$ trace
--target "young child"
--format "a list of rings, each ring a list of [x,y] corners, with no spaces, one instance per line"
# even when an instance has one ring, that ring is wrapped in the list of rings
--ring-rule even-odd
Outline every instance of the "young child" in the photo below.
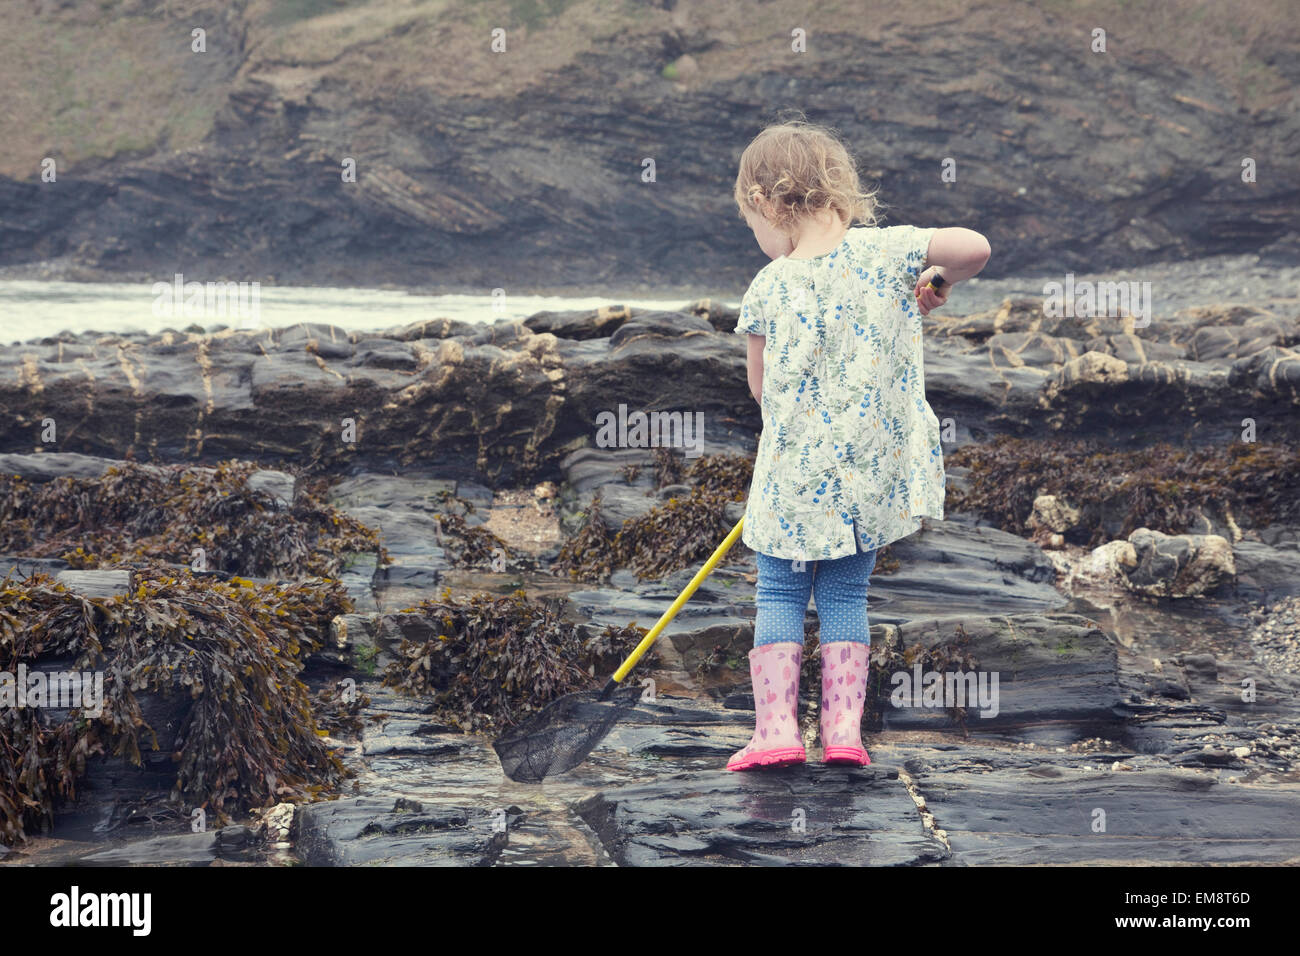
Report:
[[[870,764],[860,736],[870,648],[867,602],[868,581],[880,548],[919,529],[922,514],[943,518],[945,482],[938,421],[924,397],[921,316],[945,302],[953,285],[980,272],[991,253],[985,237],[966,228],[875,227],[875,194],[863,193],[851,156],[830,131],[801,121],[768,127],[743,151],[734,196],[760,247],[773,261],[760,270],[744,296],[736,332],[748,334],[748,381],[764,423],[741,538],[757,555],[755,648],[749,653],[757,722],[751,742],[728,761],[729,771],[803,763],[807,759],[796,719],[804,621],[811,593],[819,616],[822,681],[821,730],[824,763]]]

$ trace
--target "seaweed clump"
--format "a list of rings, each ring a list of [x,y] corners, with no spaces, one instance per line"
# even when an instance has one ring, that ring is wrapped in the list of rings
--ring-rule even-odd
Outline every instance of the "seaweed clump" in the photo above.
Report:
[[[657,448],[653,453],[653,464],[655,475],[655,488],[662,488],[669,485],[681,483],[684,477],[683,461],[669,448]]]
[[[626,521],[614,537],[612,545],[618,566],[631,568],[641,579],[656,578],[699,563],[712,554],[732,527],[725,514],[727,504],[733,500],[724,494],[709,492],[694,487],[688,497],[672,498],[642,516]]]
[[[296,578],[337,575],[349,552],[377,552],[385,559],[374,531],[324,503],[322,485],[301,480],[289,507],[246,483],[256,465],[229,460],[212,469],[122,463],[96,478],[61,477],[45,483],[31,483],[20,477],[0,475],[0,551],[62,558],[76,568],[91,568],[159,560],[189,565],[201,549],[204,569],[262,577]]]
[[[1300,521],[1300,449],[1282,444],[1236,444],[1187,450],[1163,444],[1132,451],[1110,451],[1095,442],[1041,441],[1002,436],[986,444],[968,445],[950,454],[949,463],[970,468],[968,489],[949,491],[948,510],[971,512],[995,521],[1001,529],[1026,536],[1035,498],[1046,493],[1058,496],[1080,510],[1080,521],[1064,535],[1070,542],[1093,547],[1113,538],[1124,538],[1141,526],[1175,535],[1192,529],[1202,516],[1218,515],[1256,527]]]
[[[101,674],[102,698],[60,702],[74,706],[50,711],[52,701],[0,708],[0,836],[7,844],[23,840],[30,828],[52,826],[55,807],[74,798],[90,757],[117,754],[136,766],[165,767],[176,775],[170,801],[204,809],[222,823],[229,814],[288,800],[310,798],[336,785],[347,774],[338,756],[321,742],[308,688],[298,678],[306,656],[323,644],[331,618],[352,608],[339,583],[312,580],[291,584],[255,584],[238,579],[228,583],[160,567],[134,571],[131,593],[110,598],[90,598],[71,591],[44,575],[0,581],[0,670],[15,675],[24,664],[29,674],[45,665],[57,673]],[[141,699],[147,695],[168,707],[170,729],[165,740],[147,721]]]
[[[754,459],[731,455],[713,455],[700,457],[686,469],[685,476],[694,487],[706,493],[720,494],[733,501],[743,501],[748,493],[753,475]]]
[[[345,688],[342,681],[332,686],[320,689],[313,700],[313,709],[319,729],[330,734],[342,732],[360,736],[364,729],[362,712],[373,703],[369,695]],[[383,717],[371,716],[371,722],[379,722]]]
[[[436,518],[442,533],[439,540],[446,548],[449,560],[456,567],[475,569],[487,569],[497,556],[508,557],[514,553],[504,540],[484,528],[469,525],[463,516],[452,513],[437,513]]]
[[[387,667],[383,684],[408,694],[433,696],[436,713],[464,731],[481,731],[515,724],[562,695],[592,687],[597,668],[614,667],[648,632],[634,624],[619,628],[608,625],[600,635],[585,636],[583,627],[562,617],[563,602],[555,599],[531,600],[521,589],[506,597],[477,593],[462,603],[453,599],[449,588],[437,599],[427,599],[410,610],[433,623],[437,636],[427,640],[402,639],[397,654],[398,659]]]
[[[693,484],[689,496],[673,497],[639,517],[625,521],[618,533],[611,534],[600,514],[600,494],[595,496],[578,531],[562,547],[553,566],[556,573],[566,574],[573,580],[602,581],[618,568],[631,568],[641,579],[654,578],[691,566],[710,556],[733,526],[726,516],[727,505],[746,498],[754,461],[736,456],[703,456],[682,472]],[[659,479],[671,484],[674,473],[660,458]]]
[[[598,491],[594,496],[583,517],[583,521],[577,532],[564,543],[552,566],[553,573],[567,574],[572,580],[606,581],[619,564],[619,558],[614,548],[613,539],[601,514],[602,496]]]
[[[686,498],[672,498],[639,517],[625,521],[621,529],[612,536],[600,515],[598,497],[594,499],[578,532],[563,545],[553,567],[556,573],[567,573],[572,580],[603,581],[618,568],[632,568],[641,579],[658,577],[690,566],[711,555],[731,528],[725,513],[730,498],[693,489]]]

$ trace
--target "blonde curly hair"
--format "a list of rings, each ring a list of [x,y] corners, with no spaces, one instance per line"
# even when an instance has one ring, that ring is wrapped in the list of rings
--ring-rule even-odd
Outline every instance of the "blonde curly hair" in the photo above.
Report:
[[[847,149],[830,129],[800,120],[768,126],[746,147],[741,157],[734,193],[742,219],[748,211],[766,219],[757,201],[765,200],[771,204],[771,224],[784,234],[792,234],[803,221],[826,209],[833,209],[848,226],[858,222],[875,226],[879,207],[875,190],[863,191],[855,164]]]

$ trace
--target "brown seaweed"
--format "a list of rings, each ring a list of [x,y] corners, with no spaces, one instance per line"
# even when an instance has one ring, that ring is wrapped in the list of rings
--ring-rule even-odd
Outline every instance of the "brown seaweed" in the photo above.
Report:
[[[584,637],[584,627],[562,617],[563,602],[555,599],[532,600],[521,589],[506,597],[479,593],[462,602],[453,599],[449,588],[437,599],[427,599],[411,610],[428,618],[439,632],[436,638],[423,641],[403,639],[398,650],[399,660],[388,666],[383,683],[409,694],[433,696],[436,714],[468,732],[515,724],[559,696],[594,686],[597,674],[612,669],[643,637],[647,629],[630,625],[619,628],[608,626],[599,634]]]
[[[1002,436],[988,443],[963,447],[948,456],[948,463],[970,468],[967,490],[949,489],[947,509],[970,512],[995,522],[1002,530],[1027,536],[1032,532],[1027,523],[1038,495],[1056,495],[1081,511],[1080,524],[1065,534],[1066,540],[1093,547],[1143,527],[1174,535],[1193,529],[1201,515],[1227,517],[1244,526],[1261,527],[1300,520],[1300,448],[1282,444],[1237,444],[1186,449],[1163,444],[1132,451],[1115,451],[1092,441],[1042,441]]]
[[[257,467],[250,463],[229,461],[210,470],[177,466],[143,466],[129,462],[114,466],[99,478],[63,477],[35,485],[19,477],[0,475],[0,552],[61,557],[75,567],[88,568],[161,561],[190,565],[198,548],[202,550],[204,569],[260,577],[296,578],[337,575],[349,552],[382,552],[375,532],[323,502],[324,483],[301,480],[290,507],[283,508],[272,497],[249,487],[246,480]]]
[[[37,669],[42,661],[60,660],[59,670],[103,673],[103,703],[98,716],[76,707],[47,727],[41,708],[0,708],[0,835],[7,844],[24,839],[29,828],[51,826],[55,807],[74,798],[90,757],[113,753],[140,767],[146,749],[169,754],[176,771],[171,801],[203,808],[220,823],[230,814],[287,800],[308,799],[334,786],[346,775],[340,759],[321,742],[308,688],[298,677],[307,655],[322,645],[332,618],[353,608],[339,583],[312,579],[292,584],[257,584],[238,578],[226,582],[160,566],[135,570],[130,594],[94,599],[72,592],[45,575],[0,581],[0,670],[16,673],[19,663]],[[163,740],[145,720],[139,696],[153,693],[176,703],[183,715],[172,736]]]

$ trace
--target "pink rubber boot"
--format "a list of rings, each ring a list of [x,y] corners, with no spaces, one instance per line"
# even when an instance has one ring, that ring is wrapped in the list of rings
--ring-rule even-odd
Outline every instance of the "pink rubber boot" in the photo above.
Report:
[[[865,700],[870,652],[869,645],[848,641],[839,641],[821,645],[822,681],[821,735],[823,747],[823,762],[827,764],[847,764],[861,766],[870,765],[870,758],[861,741],[861,724]]]
[[[727,764],[727,770],[738,771],[805,763],[806,754],[798,727],[797,712],[799,676],[803,645],[790,642],[760,645],[749,653],[751,676],[754,692],[756,715],[756,728],[750,744],[732,756]]]

